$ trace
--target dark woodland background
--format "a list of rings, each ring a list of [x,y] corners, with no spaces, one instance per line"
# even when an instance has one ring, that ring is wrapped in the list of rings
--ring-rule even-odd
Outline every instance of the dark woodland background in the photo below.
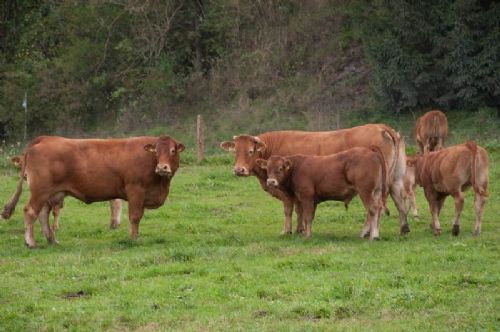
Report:
[[[157,134],[161,132],[192,133],[196,114],[203,114],[214,138],[241,132],[257,133],[264,130],[290,128],[317,130],[343,127],[363,122],[412,120],[421,112],[436,108],[464,120],[474,117],[474,125],[498,135],[500,95],[500,3],[493,1],[449,0],[437,1],[367,1],[211,0],[159,1],[111,0],[107,1],[37,0],[1,0],[0,11],[0,137],[8,142],[22,141],[24,124],[23,97],[28,94],[28,139],[40,134],[55,134],[71,136],[129,136],[137,134]]]

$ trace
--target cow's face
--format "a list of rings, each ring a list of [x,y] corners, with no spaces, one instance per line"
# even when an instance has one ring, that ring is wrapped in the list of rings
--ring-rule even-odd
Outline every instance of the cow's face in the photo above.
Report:
[[[155,169],[155,173],[163,177],[172,178],[179,166],[180,156],[180,152],[184,151],[185,147],[182,143],[177,142],[172,138],[168,136],[160,136],[155,144],[148,144],[144,146],[145,150],[154,154],[158,162]]]
[[[15,156],[11,158],[11,162],[17,167],[21,168],[22,166],[22,156]]]
[[[418,157],[412,156],[407,156],[406,159],[406,171],[405,178],[409,180],[414,179],[415,177],[415,168],[416,158]]]
[[[275,156],[271,156],[267,161],[263,159],[258,159],[256,162],[259,167],[267,170],[267,187],[275,188],[284,183],[289,176],[291,172],[292,166],[292,162],[288,159],[283,157]]]
[[[262,154],[265,149],[265,144],[256,136],[245,135],[233,136],[233,141],[226,141],[221,143],[221,146],[224,150],[235,153],[235,159],[234,174],[238,176],[248,176],[252,174],[252,170],[256,165],[256,160],[263,155]]]

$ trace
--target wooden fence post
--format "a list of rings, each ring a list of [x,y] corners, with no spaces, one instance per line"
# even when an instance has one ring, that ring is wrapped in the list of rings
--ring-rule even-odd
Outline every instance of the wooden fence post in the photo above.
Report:
[[[201,162],[204,158],[204,138],[203,123],[203,119],[201,115],[197,115],[197,159],[198,163],[202,163]]]

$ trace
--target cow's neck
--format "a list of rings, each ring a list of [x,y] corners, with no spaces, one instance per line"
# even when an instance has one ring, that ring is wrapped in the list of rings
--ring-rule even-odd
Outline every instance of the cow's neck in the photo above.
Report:
[[[157,205],[161,206],[165,201],[169,192],[170,182],[172,180],[166,177],[159,177],[161,178],[153,182],[151,186],[148,191],[149,196],[147,200],[151,201],[152,205]]]
[[[267,172],[266,170],[259,167],[260,166],[255,165],[252,170],[252,174],[258,178],[260,182],[261,181],[267,181]]]

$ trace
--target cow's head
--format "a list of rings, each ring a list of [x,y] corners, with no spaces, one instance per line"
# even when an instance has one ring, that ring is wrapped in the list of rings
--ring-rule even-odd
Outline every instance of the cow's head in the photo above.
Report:
[[[292,162],[288,159],[283,157],[277,156],[271,156],[267,161],[263,159],[257,159],[256,164],[261,168],[267,170],[267,186],[273,188],[277,187],[285,182],[290,175],[292,168]]]
[[[11,162],[17,167],[21,168],[22,166],[22,156],[15,156],[11,158]]]
[[[264,143],[256,136],[245,135],[233,136],[233,141],[226,141],[221,143],[220,146],[226,151],[235,153],[235,159],[234,174],[238,176],[248,176],[252,174],[252,170],[256,165],[256,160],[263,155],[263,153],[266,147]]]
[[[157,141],[153,144],[146,144],[143,148],[147,151],[154,154],[158,162],[155,169],[155,173],[163,177],[172,178],[179,166],[180,157],[180,153],[185,150],[185,146],[181,143],[176,142],[174,139],[168,136],[160,136]]]
[[[406,166],[407,166],[406,170],[407,174],[411,175],[412,172],[415,178],[415,182],[420,185],[421,183],[420,178],[420,174],[422,170],[423,156],[422,154],[418,153],[414,156],[407,156],[406,159]]]

